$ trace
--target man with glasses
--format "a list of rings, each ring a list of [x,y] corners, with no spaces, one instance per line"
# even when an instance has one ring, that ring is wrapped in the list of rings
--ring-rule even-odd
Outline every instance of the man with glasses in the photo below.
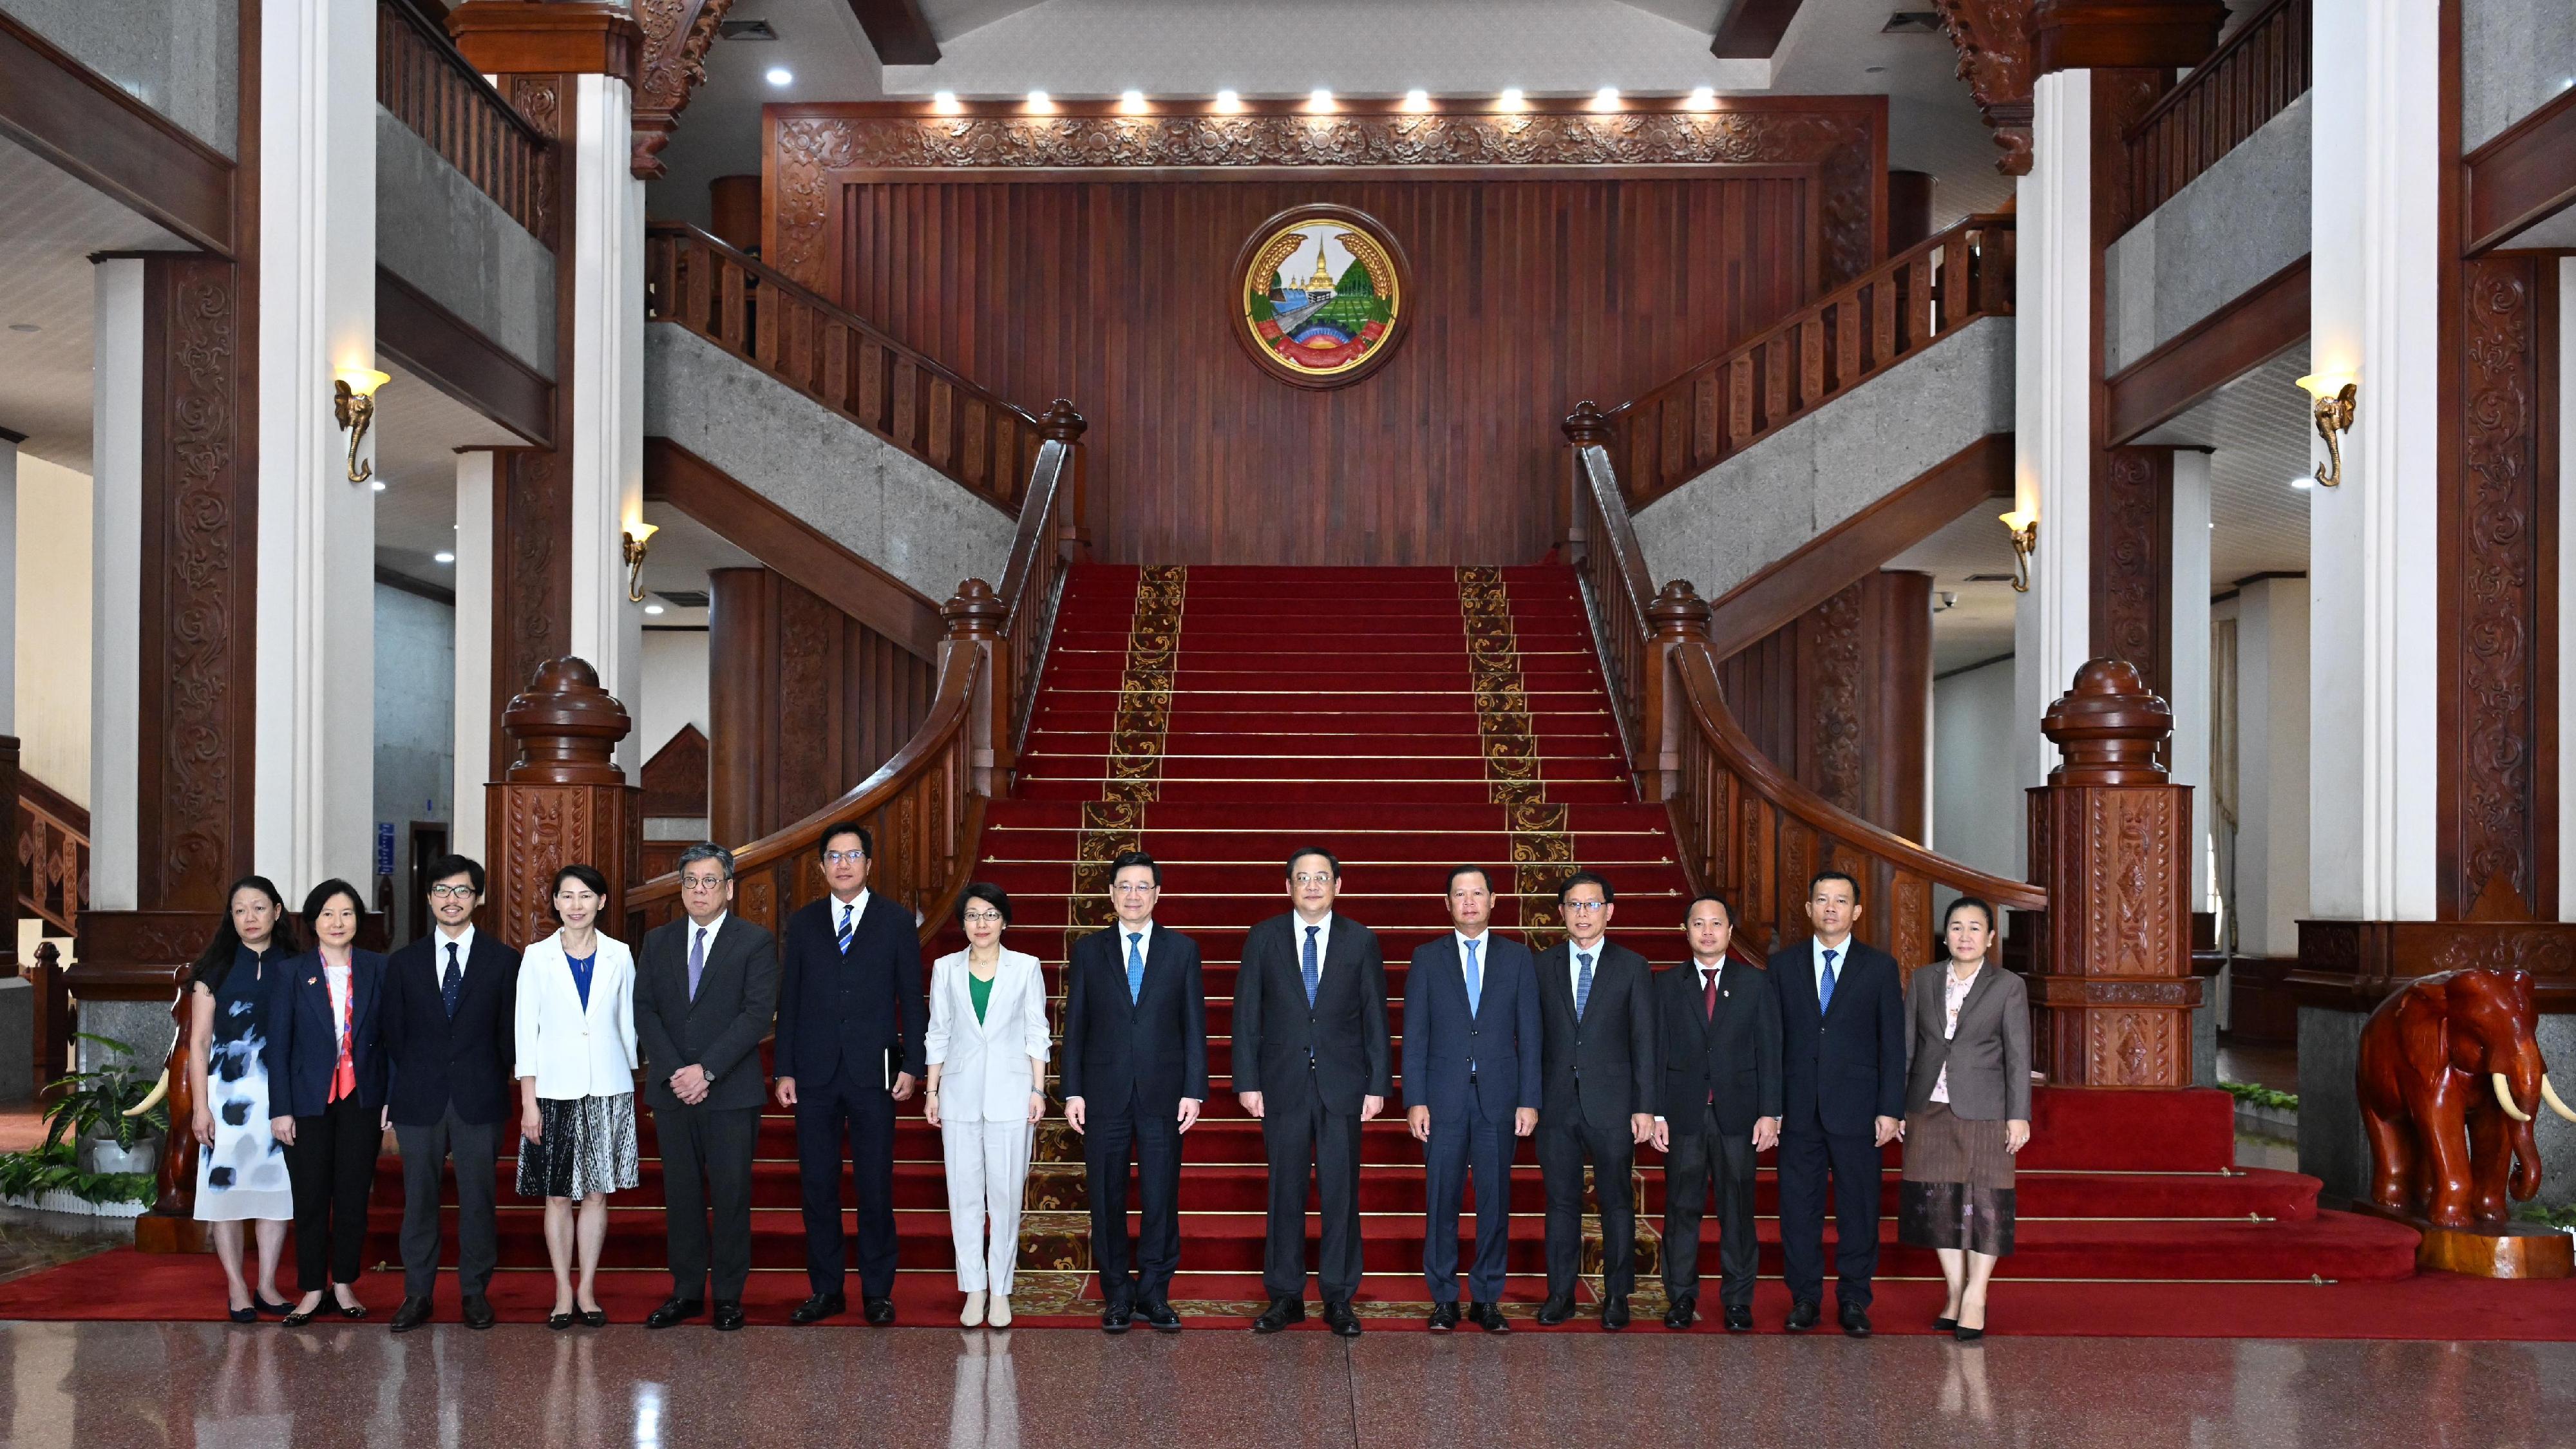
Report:
[[[1635,1236],[1632,1179],[1635,1146],[1651,1137],[1658,1066],[1650,987],[1653,970],[1642,955],[1605,939],[1614,910],[1612,889],[1605,878],[1580,870],[1562,882],[1557,899],[1569,938],[1539,955],[1543,1086],[1536,1143],[1546,1197],[1545,1247],[1549,1292],[1537,1316],[1541,1325],[1554,1326],[1571,1318],[1581,1262],[1585,1159],[1590,1158],[1604,1238],[1604,1280],[1600,1322],[1610,1332],[1627,1327],[1634,1276]]]
[[[1263,1289],[1271,1302],[1252,1327],[1265,1335],[1304,1319],[1305,1219],[1310,1171],[1321,1197],[1321,1287],[1325,1322],[1341,1337],[1357,1336],[1362,1328],[1349,1303],[1361,1281],[1362,1253],[1358,1182],[1361,1124],[1380,1115],[1392,1085],[1383,955],[1371,929],[1334,911],[1342,870],[1333,853],[1311,846],[1292,855],[1287,866],[1291,911],[1256,924],[1247,935],[1235,993],[1231,1057],[1233,1084],[1245,1112],[1260,1120],[1269,1179]]]
[[[729,917],[735,887],[733,852],[712,843],[699,843],[684,850],[678,861],[684,917],[647,932],[633,989],[633,1011],[663,1172],[672,1297],[645,1318],[648,1329],[665,1329],[705,1312],[712,1296],[714,1329],[731,1332],[743,1327],[742,1294],[750,1266],[752,1173],[765,1084],[757,1049],[775,1017],[782,977],[773,936],[761,926]],[[707,1215],[711,1201],[715,1220],[711,1245]]]
[[[1131,849],[1114,860],[1110,880],[1116,922],[1075,942],[1067,968],[1061,1083],[1068,1124],[1083,1134],[1093,1259],[1105,1303],[1102,1330],[1124,1334],[1139,1313],[1157,1331],[1178,1332],[1183,1324],[1169,1301],[1169,1286],[1177,1267],[1180,1137],[1197,1121],[1208,1092],[1204,983],[1198,944],[1154,922],[1162,876],[1152,856]],[[1132,1153],[1142,1216],[1131,1269],[1127,1231],[1127,1185]]]
[[[790,1312],[791,1323],[808,1325],[846,1311],[846,1247],[841,1228],[841,1168],[845,1135],[858,1201],[857,1255],[866,1323],[892,1325],[898,1238],[892,1200],[895,1105],[911,1098],[924,1071],[927,1000],[917,925],[911,910],[866,889],[873,853],[870,832],[853,820],[827,826],[818,850],[828,894],[793,913],[786,928],[774,1049],[775,1100],[794,1109],[811,1295]]]
[[[454,1160],[458,1213],[458,1279],[463,1320],[474,1329],[490,1328],[495,1319],[485,1294],[497,1261],[496,1160],[501,1139],[519,1113],[514,1071],[517,952],[475,928],[472,917],[484,894],[485,869],[472,859],[452,854],[434,863],[427,901],[434,929],[390,956],[380,1012],[380,1040],[393,1069],[383,1120],[395,1131],[403,1165],[405,1204],[399,1242],[405,1277],[404,1298],[390,1324],[395,1333],[410,1332],[430,1320],[441,1241],[441,1180],[447,1159]]]

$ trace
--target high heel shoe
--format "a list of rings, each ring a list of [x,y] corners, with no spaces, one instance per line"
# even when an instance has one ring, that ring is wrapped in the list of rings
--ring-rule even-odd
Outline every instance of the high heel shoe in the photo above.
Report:
[[[1981,1341],[1986,1331],[1982,1328],[1973,1328],[1962,1325],[1954,1328],[1953,1335],[1956,1341],[1962,1343],[1975,1343]]]
[[[333,1308],[341,1316],[350,1320],[364,1320],[368,1315],[368,1310],[364,1304],[339,1303],[334,1300],[326,1299],[326,1306]]]
[[[1954,1332],[1958,1327],[1958,1322],[1954,1317],[1942,1316],[1934,1318],[1933,1325],[1936,1332]]]
[[[608,1317],[604,1309],[595,1309],[578,1310],[576,1315],[583,1324],[591,1328],[601,1328],[607,1325]]]
[[[546,1326],[552,1331],[561,1331],[569,1329],[575,1320],[575,1314],[568,1312],[552,1313],[546,1318]]]

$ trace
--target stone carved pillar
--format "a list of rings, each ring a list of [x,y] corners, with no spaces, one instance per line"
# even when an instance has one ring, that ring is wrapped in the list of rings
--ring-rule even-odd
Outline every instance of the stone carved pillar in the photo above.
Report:
[[[632,729],[627,709],[601,686],[593,667],[582,658],[566,656],[539,667],[525,691],[511,698],[502,716],[504,732],[515,744],[515,756],[500,781],[487,786],[487,808],[495,851],[489,871],[492,917],[501,938],[519,950],[556,930],[547,891],[555,870],[576,863],[595,866],[607,878],[610,898],[600,917],[603,931],[624,937],[624,891],[640,877],[640,861],[634,858],[640,838],[633,829],[636,793],[614,761],[616,748]]]
[[[2129,662],[2095,659],[2078,670],[2072,689],[2050,706],[2041,727],[2063,756],[2046,785],[2029,790],[2032,879],[2050,893],[2036,943],[2037,1062],[2058,1085],[2174,1089],[2193,1085],[2191,1015],[2202,989],[2191,973],[2189,877],[2192,792],[2168,781],[2157,755],[2172,726],[2172,713]]]

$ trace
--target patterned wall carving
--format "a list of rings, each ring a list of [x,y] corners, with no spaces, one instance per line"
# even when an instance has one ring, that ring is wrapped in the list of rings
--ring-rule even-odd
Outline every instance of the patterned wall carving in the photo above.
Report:
[[[512,696],[524,690],[540,665],[569,652],[571,499],[567,462],[562,455],[541,449],[503,452],[502,483],[495,500],[495,579],[492,777],[497,780],[508,762],[511,744],[498,726],[498,715]]]
[[[914,169],[1189,167],[1193,168],[1586,165],[1796,165],[1816,168],[1824,239],[1824,284],[1829,288],[1868,269],[1876,248],[1879,141],[1873,110],[1852,104],[1801,99],[1787,105],[1743,104],[1742,108],[1697,114],[1352,115],[1320,123],[1302,116],[1108,117],[933,117],[873,113],[853,107],[784,107],[773,112],[771,264],[809,287],[834,292],[832,221],[843,172]]]
[[[2040,921],[2034,958],[2042,965],[2034,996],[2051,1073],[2064,1086],[2191,1086],[2190,1013],[2201,992],[2191,972],[2187,886],[2190,816],[2188,787],[2156,784],[2100,786],[2058,784],[2034,791],[2030,802],[2033,873],[2049,893],[2050,909]]]
[[[1800,623],[1804,654],[1815,663],[1805,674],[1812,696],[1810,742],[1814,788],[1830,803],[1856,814],[1867,814],[1863,799],[1861,679],[1863,675],[1861,627],[1866,580],[1858,581],[1835,594]]]
[[[2462,342],[2456,391],[2461,411],[2460,468],[2445,470],[2443,504],[2444,676],[2455,699],[2443,721],[2458,732],[2440,750],[2445,844],[2440,890],[2443,916],[2466,915],[2489,889],[2511,888],[2515,915],[2553,915],[2556,889],[2540,868],[2543,843],[2555,831],[2540,770],[2552,749],[2554,678],[2538,644],[2553,624],[2546,582],[2553,578],[2554,526],[2543,494],[2553,492],[2538,419],[2542,314],[2540,261],[2524,254],[2473,258],[2462,263]]]
[[[634,11],[643,36],[639,74],[634,95],[632,173],[638,178],[657,179],[666,171],[660,158],[695,87],[705,82],[704,55],[717,37],[720,23],[734,0],[637,0]]]
[[[563,99],[567,89],[564,76],[552,74],[525,74],[508,76],[507,99],[533,127],[552,140],[562,141]],[[541,239],[556,236],[560,199],[572,162],[569,148],[557,146],[554,165],[539,168],[533,205],[532,230]]]
[[[2094,596],[2090,655],[2136,663],[2149,688],[2162,695],[2170,691],[2172,458],[2170,449],[2124,447],[2106,450],[2094,485],[2091,568]]]
[[[2031,161],[2036,35],[2031,0],[1931,0],[1958,53],[1957,76],[1967,84],[2002,153],[1996,169],[2006,175],[2028,175]]]

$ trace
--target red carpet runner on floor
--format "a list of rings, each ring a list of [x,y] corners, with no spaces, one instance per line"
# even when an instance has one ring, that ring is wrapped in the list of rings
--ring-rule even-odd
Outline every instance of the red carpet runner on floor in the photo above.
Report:
[[[1059,967],[1070,935],[1106,922],[1106,861],[1139,844],[1166,867],[1159,923],[1197,938],[1207,965],[1214,1101],[1186,1141],[1182,1270],[1172,1296],[1196,1322],[1255,1311],[1264,1223],[1260,1137],[1225,1085],[1233,974],[1247,926],[1284,908],[1285,853],[1318,842],[1344,859],[1343,912],[1380,933],[1399,1036],[1404,960],[1447,924],[1440,899],[1451,864],[1484,863],[1494,872],[1501,930],[1553,928],[1553,883],[1576,864],[1604,873],[1618,890],[1612,935],[1661,965],[1681,961],[1685,883],[1662,807],[1641,802],[1629,782],[1572,569],[1080,568],[1070,573],[1014,798],[992,806],[979,873],[1012,895],[1012,944]],[[2576,1287],[2413,1277],[2413,1232],[2374,1219],[2318,1210],[2316,1179],[2233,1166],[2232,1101],[2223,1094],[2042,1091],[2020,1181],[2018,1251],[2002,1266],[1995,1332],[2527,1337],[2576,1336]],[[0,1315],[48,1317],[220,1317],[214,1265],[116,1252],[0,1287]],[[1422,1299],[1422,1171],[1397,1108],[1364,1135],[1365,1312],[1394,1318]],[[902,1118],[897,1147],[905,1323],[953,1322],[955,1295],[938,1142],[913,1105]],[[777,1112],[764,1121],[756,1186],[753,1321],[777,1321],[805,1290],[792,1123]],[[614,1197],[603,1304],[631,1323],[665,1293],[658,1165],[648,1124],[643,1187]],[[1058,1120],[1042,1131],[1022,1261],[1084,1266],[1079,1144]],[[548,1299],[538,1205],[517,1199],[503,1164],[501,1312],[541,1318]],[[1879,1321],[1887,1332],[1925,1329],[1940,1304],[1931,1254],[1894,1244],[1894,1172],[1889,1173]],[[1526,1144],[1514,1182],[1511,1301],[1543,1296],[1540,1176]],[[1025,1273],[1021,1322],[1087,1324],[1085,1274]],[[1762,1327],[1774,1331],[1782,1311],[1773,1182],[1761,1181]],[[381,1168],[368,1260],[395,1264],[400,1167],[389,1155]],[[1661,1213],[1661,1171],[1642,1149],[1642,1228]],[[1661,1312],[1650,1273],[1639,1282],[1641,1322]],[[389,1312],[400,1286],[387,1275],[368,1289]],[[442,1317],[453,1314],[453,1279],[441,1278]]]

